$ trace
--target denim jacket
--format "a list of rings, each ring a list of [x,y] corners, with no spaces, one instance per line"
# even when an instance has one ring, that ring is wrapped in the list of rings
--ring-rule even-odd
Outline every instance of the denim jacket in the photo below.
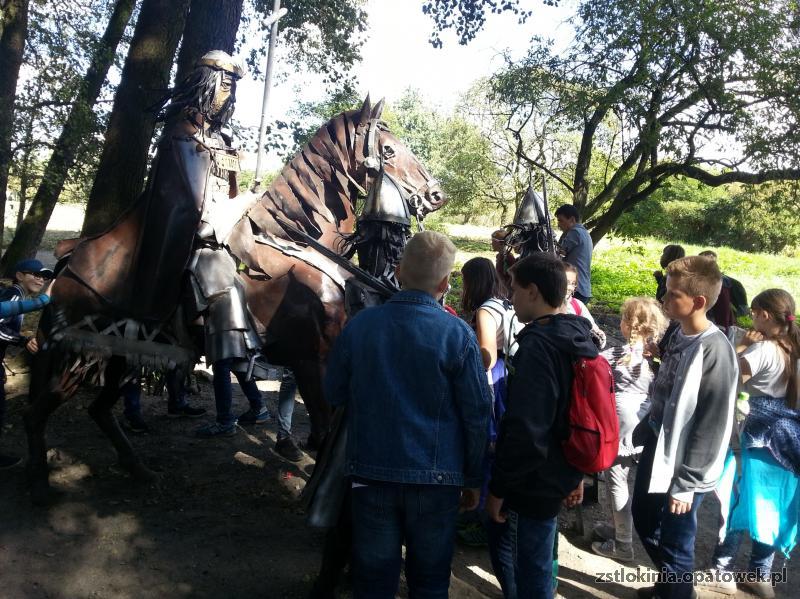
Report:
[[[325,397],[334,406],[347,405],[348,436],[346,472],[352,476],[370,480],[400,483],[479,487],[482,482],[491,396],[475,335],[466,323],[444,311],[431,295],[417,290],[403,290],[383,305],[362,310],[348,323],[337,340],[329,357],[325,382]]]

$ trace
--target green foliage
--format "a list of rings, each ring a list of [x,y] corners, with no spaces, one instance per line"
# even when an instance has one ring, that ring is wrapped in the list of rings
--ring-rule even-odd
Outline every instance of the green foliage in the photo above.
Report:
[[[720,246],[724,245],[741,250],[754,252],[791,253],[800,245],[800,222],[797,218],[799,206],[797,185],[787,183],[774,183],[761,186],[729,186],[722,188],[710,188],[689,179],[681,179],[673,181],[619,219],[614,229],[615,233],[627,237],[654,236],[675,241]]]
[[[800,179],[800,96],[796,93],[800,72],[796,0],[743,0],[736,2],[675,2],[671,0],[580,0],[572,22],[576,34],[566,49],[555,51],[553,41],[535,37],[525,59],[512,62],[492,79],[495,101],[506,104],[509,126],[524,129],[544,120],[573,143],[567,162],[550,150],[529,158],[563,179],[596,240],[611,230],[617,219],[676,176],[687,176],[711,185]],[[609,176],[600,176],[593,163],[608,156]],[[724,157],[719,156],[719,135],[728,139]]]
[[[332,91],[322,102],[301,102],[294,108],[290,114],[291,119],[287,121],[277,120],[274,126],[268,126],[268,147],[281,150],[283,158],[287,160],[293,156],[299,148],[309,141],[321,126],[335,116],[341,113],[361,106],[362,101],[351,82],[345,80],[339,89]]]
[[[520,23],[524,23],[531,15],[532,11],[523,9],[520,5],[520,0],[427,0],[423,5],[423,12],[431,16],[434,21],[435,28],[430,37],[430,43],[435,47],[441,48],[443,44],[440,35],[442,31],[455,28],[460,44],[464,45],[474,39],[485,23],[487,13],[497,14],[508,11],[517,16]],[[558,0],[542,0],[543,4],[553,6],[558,5]]]
[[[800,245],[800,220],[798,216],[800,203],[797,184],[770,184],[760,187],[747,187],[729,196],[724,196],[710,205],[704,215],[706,226],[709,231],[708,242],[718,245],[726,245],[742,250],[779,253],[796,250]]]
[[[16,100],[14,137],[12,141],[11,185],[20,198],[29,197],[39,184],[43,169],[54,142],[62,128],[81,84],[92,53],[99,43],[113,4],[110,0],[65,0],[54,5],[44,0],[31,0],[30,5],[29,29],[24,58],[24,70],[19,83]],[[102,103],[83,116],[81,142],[78,147],[75,164],[71,169],[63,197],[65,201],[84,199],[99,158],[101,146],[95,139],[104,129],[108,110]]]
[[[395,102],[384,107],[382,118],[390,129],[425,165],[433,177],[437,178],[449,200],[442,213],[452,216],[456,215],[473,218],[478,214],[491,212],[514,199],[501,194],[503,184],[489,139],[482,134],[478,127],[459,114],[447,117],[441,115],[427,104],[418,90],[409,89]],[[287,157],[295,153],[300,146],[308,141],[323,123],[343,111],[359,107],[362,101],[351,86],[345,86],[341,91],[331,95],[322,102],[302,104],[292,113],[293,123],[286,126],[294,131],[294,143],[286,153]]]
[[[656,283],[652,273],[657,268],[662,246],[658,248],[654,267],[652,259],[654,254],[649,249],[638,246],[618,246],[616,244],[606,250],[595,250],[592,262],[592,309],[602,306],[605,311],[618,312],[622,304],[627,298],[637,296],[655,297]]]
[[[338,87],[349,71],[361,58],[360,51],[367,28],[367,14],[363,0],[284,0],[281,5],[289,11],[280,21],[280,44],[288,62],[294,67],[323,75],[323,82],[332,91]],[[266,39],[268,34],[261,22],[273,9],[273,0],[251,0],[245,4],[242,24],[246,25],[251,21],[256,21],[262,39]],[[264,47],[253,49],[248,59],[248,63],[256,76],[260,73],[266,48],[266,43]],[[248,28],[243,26],[240,43],[244,46],[248,41],[245,37]]]

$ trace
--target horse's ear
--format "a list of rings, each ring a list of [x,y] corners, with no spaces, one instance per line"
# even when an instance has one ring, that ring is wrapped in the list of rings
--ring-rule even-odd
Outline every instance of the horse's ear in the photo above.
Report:
[[[365,99],[358,116],[358,123],[361,124],[367,123],[370,120],[372,111],[372,106],[369,93]]]
[[[380,119],[385,102],[385,98],[383,98],[372,108],[371,115],[371,119]]]

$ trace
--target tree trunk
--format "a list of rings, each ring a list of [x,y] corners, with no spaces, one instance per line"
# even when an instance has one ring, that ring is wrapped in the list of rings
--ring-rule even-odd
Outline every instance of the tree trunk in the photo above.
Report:
[[[187,19],[177,63],[176,83],[182,81],[191,71],[197,60],[210,50],[222,50],[230,54],[233,53],[238,29],[241,19],[243,0],[191,0],[191,5]]]
[[[107,27],[94,53],[75,100],[43,174],[39,187],[33,199],[28,213],[16,231],[14,238],[0,261],[0,271],[7,273],[20,260],[34,255],[41,241],[70,169],[73,165],[77,151],[85,139],[86,125],[92,117],[92,109],[98,97],[135,4],[135,0],[117,0]]]
[[[23,154],[21,162],[22,167],[19,173],[20,187],[15,229],[19,229],[22,223],[27,203],[27,191],[30,184],[32,164],[34,155],[33,134],[33,119],[28,119],[25,128],[25,134],[23,142]]]
[[[5,211],[9,170],[11,159],[11,144],[14,120],[14,103],[18,76],[22,61],[27,34],[28,10],[28,0],[8,0],[3,8],[2,29],[0,36],[0,250],[2,247],[5,224]]]
[[[143,0],[130,48],[123,69],[120,83],[116,93],[98,169],[88,201],[83,229],[83,235],[97,234],[107,229],[140,196],[145,178],[148,152],[155,125],[156,114],[148,109],[162,97],[168,87],[170,70],[185,23],[189,0]]]

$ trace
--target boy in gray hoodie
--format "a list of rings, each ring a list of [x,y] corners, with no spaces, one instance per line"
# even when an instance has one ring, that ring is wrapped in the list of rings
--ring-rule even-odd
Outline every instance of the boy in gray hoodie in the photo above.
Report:
[[[639,597],[667,599],[686,599],[696,596],[693,587],[694,549],[697,526],[696,512],[705,494],[715,488],[722,472],[732,426],[738,368],[734,350],[721,330],[708,320],[706,313],[715,303],[720,292],[722,276],[715,262],[700,256],[691,256],[672,261],[666,269],[666,292],[663,299],[664,311],[681,326],[670,338],[661,359],[661,364],[651,390],[651,410],[637,430],[639,441],[644,441],[644,448],[638,468],[632,505],[634,525],[643,545],[661,576],[655,587],[639,589]]]

